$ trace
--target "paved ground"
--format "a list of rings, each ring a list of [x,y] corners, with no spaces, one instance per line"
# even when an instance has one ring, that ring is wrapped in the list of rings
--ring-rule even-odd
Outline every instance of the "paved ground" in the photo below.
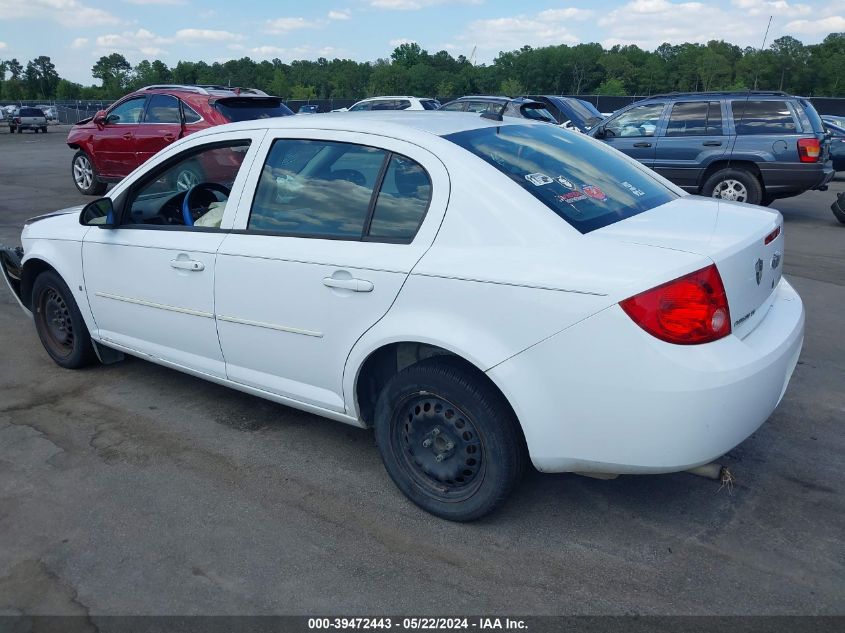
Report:
[[[371,433],[298,412],[138,360],[76,372],[59,370],[43,351],[33,329],[3,286],[0,300],[0,613],[184,614],[197,613],[457,613],[770,614],[845,613],[845,566],[843,485],[845,400],[845,230],[827,210],[834,193],[813,193],[775,204],[786,216],[786,272],[806,301],[808,316],[805,350],[784,401],[766,425],[725,459],[738,479],[732,494],[714,482],[687,475],[631,476],[603,482],[570,475],[529,475],[510,503],[493,517],[471,525],[450,524],[431,517],[404,500],[383,472]],[[25,217],[82,202],[70,180],[71,151],[63,145],[64,132],[52,127],[48,135],[0,133],[0,242],[16,242]]]

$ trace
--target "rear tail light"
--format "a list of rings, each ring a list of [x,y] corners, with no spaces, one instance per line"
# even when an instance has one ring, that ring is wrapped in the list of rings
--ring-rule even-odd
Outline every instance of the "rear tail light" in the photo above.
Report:
[[[801,162],[817,162],[821,155],[821,144],[818,138],[801,138],[797,142],[799,157]]]
[[[622,308],[635,323],[647,332],[664,341],[675,344],[688,345],[707,343],[727,336],[731,331],[730,315],[727,298],[719,272],[714,264],[702,269],[651,289],[620,302]]]
[[[781,231],[781,227],[779,226],[764,238],[764,245],[768,245],[773,241],[779,236]]]

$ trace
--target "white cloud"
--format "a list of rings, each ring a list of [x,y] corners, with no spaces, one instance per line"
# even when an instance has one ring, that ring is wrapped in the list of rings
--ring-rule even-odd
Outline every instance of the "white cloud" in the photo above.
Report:
[[[732,4],[752,16],[765,15],[786,15],[791,16],[808,14],[813,10],[806,4],[791,4],[785,0],[732,0]]]
[[[328,14],[328,19],[333,20],[343,21],[351,19],[351,14],[349,10],[331,10]]]
[[[410,44],[415,43],[415,40],[406,38],[397,38],[389,40],[389,46],[395,48],[401,45],[406,44]]]
[[[105,25],[122,23],[122,20],[108,12],[97,8],[90,7],[76,0],[28,0],[24,2],[19,2],[15,0],[0,0],[0,14],[5,20],[18,19],[44,19],[53,20],[64,26],[72,27]]]
[[[118,52],[133,57],[141,55],[148,56],[156,56],[168,52],[162,47],[173,40],[157,35],[145,29],[139,29],[135,32],[126,31],[121,33],[106,34],[97,37],[95,41],[97,49],[97,54],[103,53]],[[78,38],[81,40],[86,38]]]
[[[122,0],[128,4],[139,5],[183,5],[187,4],[187,0]]]
[[[536,47],[560,44],[575,44],[579,42],[578,28],[573,28],[573,22],[585,20],[593,16],[593,11],[574,8],[544,10],[534,15],[521,15],[473,21],[457,39],[468,47],[477,46],[479,50],[498,51],[517,49],[525,45]]]
[[[78,37],[80,38],[75,38],[72,42],[70,46],[73,49],[80,49],[85,47],[89,42],[88,38],[82,37]]]
[[[442,4],[450,3],[481,4],[484,0],[370,0],[370,6],[377,8],[391,10],[418,10],[429,7]]]
[[[0,50],[4,50],[8,48],[8,47],[7,43],[0,41]]]
[[[245,39],[244,35],[222,30],[198,29],[189,28],[178,30],[175,34],[175,41],[182,42],[197,43],[202,42],[215,43],[237,41]]]
[[[248,52],[253,56],[259,59],[264,59],[279,58],[285,61],[289,61],[301,59],[315,59],[321,57],[330,58],[347,56],[347,51],[330,46],[320,47],[308,46],[310,45],[287,48],[269,45],[265,45],[248,49]]]
[[[845,17],[837,15],[815,20],[798,20],[790,22],[786,25],[786,29],[793,33],[818,35],[845,31]]]
[[[301,29],[316,28],[321,24],[316,21],[310,21],[300,17],[284,17],[268,20],[266,21],[265,32],[275,34],[282,34]]]

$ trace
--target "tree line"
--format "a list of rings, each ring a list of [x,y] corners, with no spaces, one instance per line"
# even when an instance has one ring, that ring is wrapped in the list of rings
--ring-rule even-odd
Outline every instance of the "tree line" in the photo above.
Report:
[[[431,54],[415,43],[400,44],[389,57],[370,62],[339,59],[298,60],[287,64],[278,59],[258,61],[246,57],[219,63],[180,61],[172,67],[159,60],[144,60],[133,67],[120,52],[101,57],[92,67],[92,76],[102,84],[85,86],[60,77],[50,57],[41,55],[23,65],[16,59],[0,60],[0,100],[115,99],[140,86],[161,83],[215,84],[254,87],[287,99],[356,99],[379,94],[407,94],[444,97],[471,94],[557,94],[648,95],[663,92],[713,90],[780,90],[807,96],[845,97],[845,33],[830,33],[820,44],[806,45],[792,36],[777,38],[765,51],[714,40],[707,43],[663,44],[651,52],[633,45],[604,48],[599,43],[532,47],[500,53],[491,64],[474,64],[462,54],[456,57],[444,50]]]

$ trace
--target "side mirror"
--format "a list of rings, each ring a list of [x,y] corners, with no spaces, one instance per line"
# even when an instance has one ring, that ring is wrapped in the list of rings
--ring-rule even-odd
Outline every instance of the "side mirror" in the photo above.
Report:
[[[606,130],[604,126],[598,126],[596,129],[595,133],[593,134],[594,138],[602,139],[605,138],[606,134]]]
[[[80,224],[84,226],[96,226],[102,229],[111,229],[117,227],[113,204],[111,198],[106,197],[94,201],[86,205],[82,210],[79,217]]]
[[[106,122],[106,114],[105,110],[100,110],[95,114],[93,118],[93,122],[98,125],[104,125]]]

